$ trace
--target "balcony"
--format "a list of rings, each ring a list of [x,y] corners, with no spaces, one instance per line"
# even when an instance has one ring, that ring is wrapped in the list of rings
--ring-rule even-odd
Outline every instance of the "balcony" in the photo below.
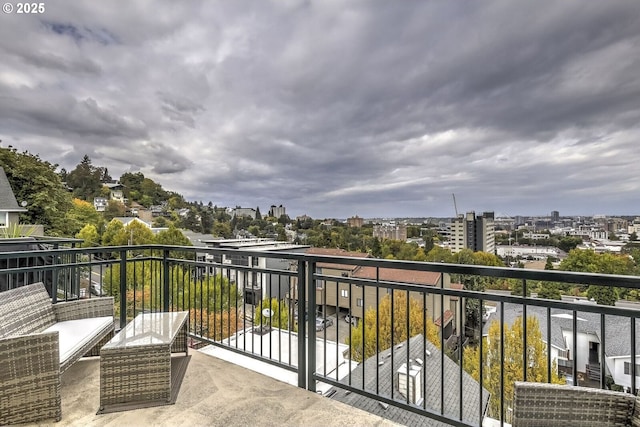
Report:
[[[113,296],[116,302],[117,329],[142,312],[190,311],[189,335],[192,357],[175,406],[98,415],[99,359],[78,361],[63,377],[63,417],[59,424],[207,424],[213,421],[226,424],[330,424],[380,424],[384,423],[471,426],[507,425],[511,421],[513,381],[563,382],[600,388],[617,388],[636,394],[639,379],[637,325],[640,312],[633,306],[602,306],[570,300],[544,300],[527,296],[527,287],[538,280],[557,283],[640,289],[640,278],[635,277],[328,256],[293,253],[151,245],[118,247],[75,248],[73,241],[47,241],[27,250],[0,252],[0,291],[42,280],[56,301]],[[517,280],[522,284],[523,296],[471,291],[470,285],[493,280]],[[317,313],[318,318],[335,320],[330,327],[316,331],[314,315],[295,317],[296,312]],[[365,275],[332,274],[328,265],[368,271]],[[356,327],[343,320],[347,313],[365,313]],[[261,257],[260,266],[222,261]],[[253,289],[250,302],[242,298],[244,289]],[[586,368],[599,364],[599,371]]]
[[[97,415],[99,396],[99,358],[89,358],[79,361],[62,376],[62,420],[54,425],[59,426],[137,426],[152,425],[156,426],[245,425],[257,426],[304,425],[325,425],[329,426],[364,425],[393,426],[393,423],[380,417],[282,382],[197,351],[190,351],[191,358],[175,404]]]

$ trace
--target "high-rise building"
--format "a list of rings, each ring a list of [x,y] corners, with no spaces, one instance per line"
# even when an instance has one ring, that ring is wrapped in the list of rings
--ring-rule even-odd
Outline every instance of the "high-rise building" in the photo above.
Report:
[[[272,217],[279,218],[284,215],[286,215],[286,208],[281,205],[277,206],[273,205],[271,205],[269,212],[269,216]]]
[[[551,221],[555,223],[560,221],[560,216],[558,211],[552,211],[551,214]]]
[[[494,212],[483,212],[482,215],[476,216],[474,210],[464,215],[460,215],[451,223],[451,237],[450,246],[453,253],[458,252],[466,248],[473,250],[474,252],[479,251],[495,253],[495,237]]]

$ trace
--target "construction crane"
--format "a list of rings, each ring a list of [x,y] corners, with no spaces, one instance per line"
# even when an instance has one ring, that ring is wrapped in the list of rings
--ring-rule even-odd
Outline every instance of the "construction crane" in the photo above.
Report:
[[[453,194],[452,192],[453,201],[456,217],[458,217],[458,213],[456,201],[454,192]]]

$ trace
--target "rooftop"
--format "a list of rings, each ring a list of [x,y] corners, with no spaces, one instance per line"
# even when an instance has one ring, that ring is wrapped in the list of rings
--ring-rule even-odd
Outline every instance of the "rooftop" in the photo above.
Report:
[[[398,425],[380,417],[260,374],[195,350],[190,350],[191,358],[175,404],[96,415],[99,404],[99,358],[89,358],[79,361],[63,374],[61,391],[62,397],[62,420],[54,426],[128,426],[143,425],[166,426],[194,426],[213,425],[236,426],[335,426],[354,425],[391,426]]]

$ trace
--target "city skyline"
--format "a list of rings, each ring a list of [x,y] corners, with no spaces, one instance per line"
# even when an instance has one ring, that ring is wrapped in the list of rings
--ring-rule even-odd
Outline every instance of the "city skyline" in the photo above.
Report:
[[[178,3],[158,0],[124,5],[88,2],[45,3],[41,14],[0,13],[0,138],[3,149],[11,145],[72,171],[86,153],[96,166],[106,166],[115,179],[125,172],[139,172],[190,200],[225,206],[261,207],[283,204],[291,217],[306,214],[314,218],[385,217],[453,217],[458,213],[491,211],[509,216],[543,216],[557,209],[562,216],[631,215],[640,211],[640,150],[636,149],[640,128],[640,5],[636,1],[451,2],[411,1],[404,2],[308,1],[268,2],[246,0]]]

